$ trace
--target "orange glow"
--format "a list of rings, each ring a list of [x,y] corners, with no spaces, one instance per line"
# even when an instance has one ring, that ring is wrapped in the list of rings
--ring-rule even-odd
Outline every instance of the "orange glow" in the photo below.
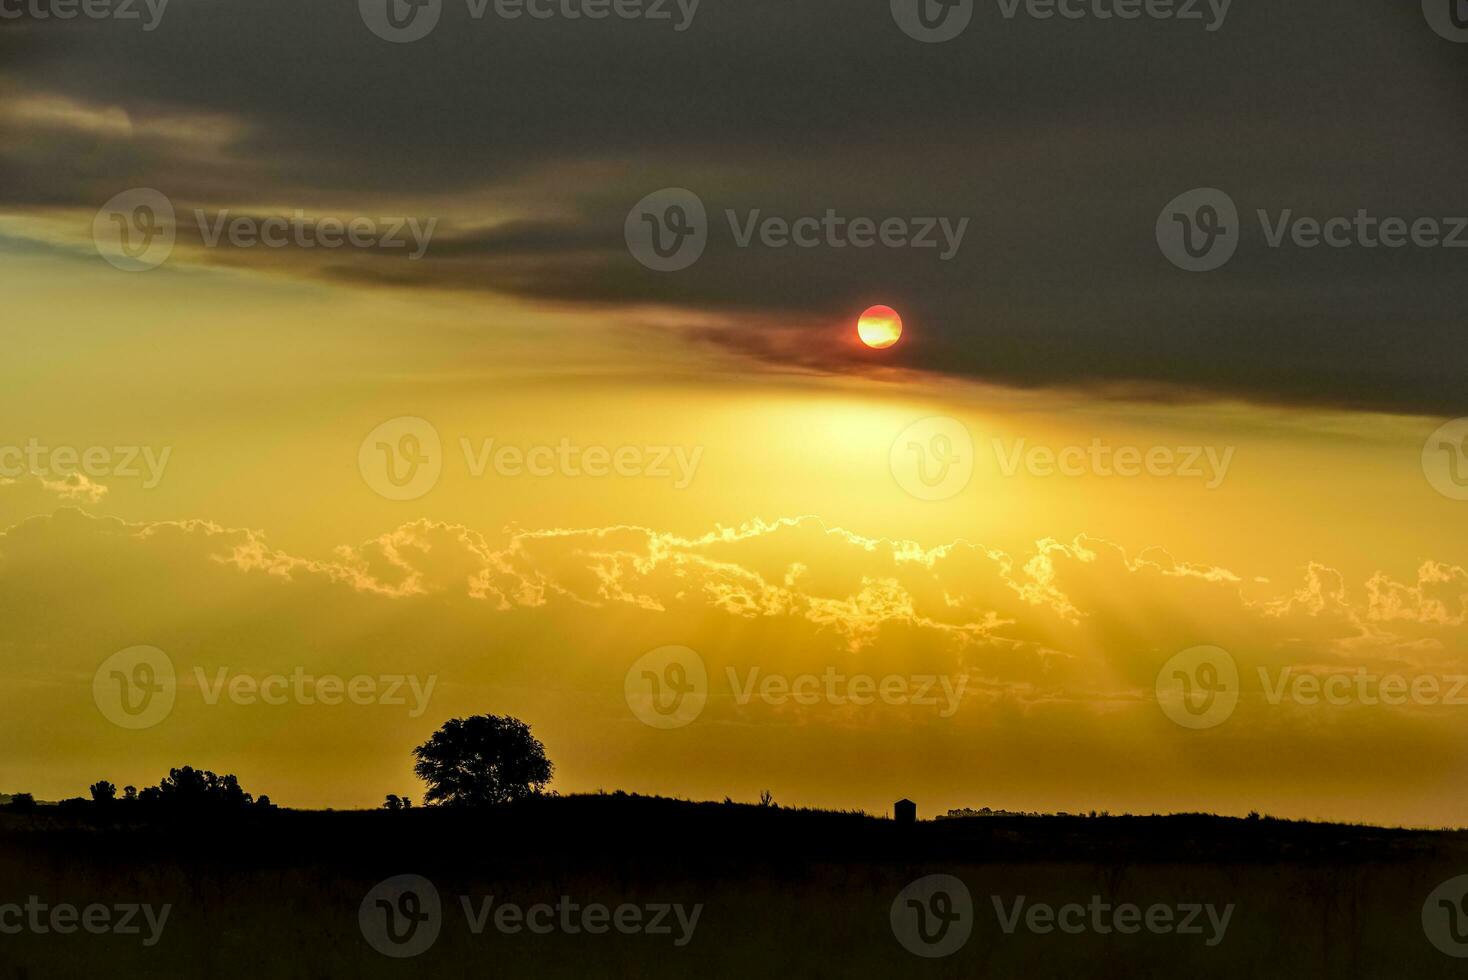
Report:
[[[867,309],[859,319],[857,328],[860,339],[867,347],[875,349],[886,349],[896,344],[902,335],[903,327],[901,318],[897,312],[888,306],[877,305]]]

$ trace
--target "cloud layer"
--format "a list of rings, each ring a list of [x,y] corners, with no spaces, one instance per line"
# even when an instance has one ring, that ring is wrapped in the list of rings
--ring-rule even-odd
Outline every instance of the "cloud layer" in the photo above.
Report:
[[[868,302],[897,305],[913,329],[884,364],[1023,386],[1075,386],[1138,397],[1231,397],[1420,413],[1462,414],[1468,356],[1458,338],[1466,287],[1453,249],[1269,248],[1254,212],[1446,218],[1461,211],[1461,52],[1431,33],[1415,6],[1309,0],[1266,8],[1238,5],[1216,33],[1193,22],[1005,19],[995,5],[978,4],[971,30],[949,44],[921,45],[898,31],[884,3],[704,3],[688,31],[646,21],[478,20],[450,1],[437,31],[417,44],[389,45],[365,29],[354,6],[175,0],[154,32],[103,22],[10,22],[0,34],[7,97],[0,119],[5,209],[84,242],[92,211],[127,186],[159,187],[181,211],[441,217],[441,231],[421,263],[374,251],[211,250],[203,255],[186,229],[179,256],[368,284],[494,292],[597,307],[664,305],[701,324],[690,334],[779,368],[858,371],[867,365],[836,339]],[[948,263],[924,249],[737,248],[724,214],[798,217],[833,209],[845,217],[971,219],[962,251]],[[1152,238],[1155,218],[1173,196],[1199,185],[1226,188],[1240,205],[1244,230],[1238,257],[1217,273],[1189,276],[1165,262]],[[654,274],[631,260],[621,238],[630,205],[664,185],[694,189],[714,223],[704,259],[681,274]]]

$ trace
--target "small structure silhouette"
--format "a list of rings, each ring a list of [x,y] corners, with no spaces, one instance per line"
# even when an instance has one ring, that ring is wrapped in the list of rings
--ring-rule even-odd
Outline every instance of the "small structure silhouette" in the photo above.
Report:
[[[904,798],[894,803],[894,819],[900,824],[912,824],[916,822],[916,804],[912,801]]]

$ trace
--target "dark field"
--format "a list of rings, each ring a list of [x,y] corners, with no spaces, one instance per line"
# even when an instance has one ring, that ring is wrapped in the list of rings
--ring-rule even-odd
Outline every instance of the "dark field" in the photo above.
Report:
[[[1424,926],[1424,904],[1439,885],[1468,871],[1468,834],[1207,817],[1009,817],[900,824],[867,816],[612,796],[539,799],[489,812],[269,812],[223,820],[205,815],[141,824],[84,813],[0,814],[0,930],[0,978],[516,976],[745,977],[753,976],[1460,977],[1468,964],[1435,948]],[[172,906],[159,928],[137,911],[127,935],[77,925],[95,903],[119,926],[128,905]],[[893,903],[909,884],[930,875],[953,875],[972,896],[916,897],[926,908]],[[426,894],[370,893],[380,881],[402,875],[422,876],[438,894],[436,915]],[[1459,922],[1443,907],[1437,928],[1450,946]],[[15,932],[30,896],[47,907]],[[78,921],[51,919],[56,906],[76,906]],[[956,942],[950,955],[930,959],[903,946],[931,952]],[[935,915],[925,926],[906,916]]]

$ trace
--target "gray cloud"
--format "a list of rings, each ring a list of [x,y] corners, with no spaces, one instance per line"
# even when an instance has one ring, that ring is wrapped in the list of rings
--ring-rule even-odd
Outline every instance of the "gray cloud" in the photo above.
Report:
[[[158,186],[183,207],[219,208],[266,200],[303,207],[441,215],[444,228],[421,264],[369,253],[303,263],[293,271],[394,286],[489,290],[557,301],[664,305],[726,316],[738,329],[700,328],[697,336],[772,364],[822,370],[860,370],[868,360],[808,332],[841,329],[869,301],[898,306],[913,330],[884,363],[1020,386],[1081,386],[1148,397],[1227,397],[1432,414],[1468,412],[1461,317],[1468,295],[1462,250],[1268,248],[1254,211],[1413,217],[1466,215],[1462,68],[1468,51],[1435,36],[1414,4],[1297,0],[1289,4],[1235,4],[1222,31],[1182,22],[1004,20],[994,2],[978,2],[970,31],[947,44],[919,45],[896,29],[884,0],[704,0],[689,31],[643,21],[471,21],[462,1],[447,0],[438,29],[417,44],[388,45],[365,30],[354,4],[174,0],[153,33],[114,23],[9,23],[0,33],[1,80],[12,107],[44,98],[126,113],[127,127],[45,111],[0,113],[0,198],[10,211],[95,208],[125,186]],[[947,263],[928,250],[735,248],[724,209],[794,218],[830,208],[848,217],[944,216],[971,220],[961,252]],[[1228,189],[1244,217],[1239,255],[1219,272],[1188,275],[1165,262],[1152,237],[1157,214],[1173,196],[1199,185]],[[705,257],[684,273],[656,274],[635,263],[622,245],[622,219],[642,195],[668,185],[696,190],[715,225]]]

